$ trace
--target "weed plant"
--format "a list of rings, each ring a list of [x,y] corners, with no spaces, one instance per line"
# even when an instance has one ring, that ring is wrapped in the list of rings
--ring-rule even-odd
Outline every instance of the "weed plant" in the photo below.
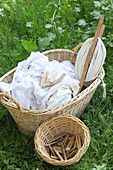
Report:
[[[51,0],[1,0],[0,3],[0,53],[0,77],[12,69],[17,66],[18,62],[24,60],[29,56],[31,51],[40,51],[40,52],[51,49],[64,48],[69,49],[73,49],[78,43],[83,42],[88,38],[93,37],[97,27],[100,16],[104,16],[104,23],[106,26],[102,39],[105,45],[107,52],[106,60],[104,66],[105,72],[106,72],[104,80],[106,84],[107,96],[106,100],[102,98],[102,86],[98,87],[92,99],[85,109],[84,114],[79,118],[89,127],[91,139],[90,145],[87,151],[78,163],[70,166],[62,167],[54,166],[43,161],[34,149],[34,141],[33,137],[27,136],[18,131],[16,124],[6,108],[0,104],[0,170],[39,170],[37,169],[44,170],[48,169],[57,170],[109,170],[113,169],[113,97],[113,27],[113,0],[64,0],[65,1]]]

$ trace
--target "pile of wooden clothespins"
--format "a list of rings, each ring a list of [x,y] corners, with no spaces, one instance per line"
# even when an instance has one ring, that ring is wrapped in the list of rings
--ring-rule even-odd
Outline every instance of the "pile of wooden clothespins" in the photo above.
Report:
[[[81,136],[71,136],[73,135],[66,133],[68,134],[63,134],[57,137],[52,140],[49,141],[48,144],[45,145],[47,150],[49,154],[52,159],[61,160],[67,160],[73,157],[78,151],[82,146],[83,144]]]

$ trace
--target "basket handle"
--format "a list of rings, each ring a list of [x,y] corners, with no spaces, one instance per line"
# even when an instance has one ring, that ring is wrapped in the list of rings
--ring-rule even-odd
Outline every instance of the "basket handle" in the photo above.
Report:
[[[2,96],[10,98],[16,105],[17,107],[20,111],[22,114],[22,107],[17,101],[14,97],[7,93],[0,93],[0,97],[4,97]],[[10,101],[8,102],[12,104]]]
[[[84,43],[79,43],[76,47],[72,49],[73,53],[72,51],[71,57],[75,57],[74,56],[78,50],[82,45]]]

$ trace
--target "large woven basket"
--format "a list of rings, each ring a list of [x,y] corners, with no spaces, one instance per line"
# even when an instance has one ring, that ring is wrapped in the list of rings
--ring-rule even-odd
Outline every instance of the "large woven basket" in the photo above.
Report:
[[[90,85],[75,97],[70,100],[67,102],[61,105],[50,109],[40,110],[34,110],[36,111],[26,109],[21,107],[20,105],[12,96],[5,93],[0,93],[1,98],[1,102],[8,110],[12,116],[16,123],[20,131],[24,133],[24,134],[33,135],[41,123],[45,121],[49,118],[51,118],[56,115],[65,113],[66,114],[77,116],[81,115],[83,112],[87,104],[88,104],[92,97],[98,85],[100,84],[102,78],[103,80],[105,73],[104,74],[104,69],[102,68],[99,75],[100,78],[96,78]],[[83,43],[79,43],[74,49],[74,52],[73,50],[63,49],[57,49],[44,52],[42,53],[49,57],[50,62],[52,60],[57,60],[61,62],[62,61],[66,60],[70,60],[73,65],[75,64],[76,57],[76,53],[82,44]],[[13,78],[13,75],[16,69],[15,67],[14,69],[5,74],[4,76],[0,78],[0,82],[1,81],[8,83],[12,83],[11,82]],[[15,104],[11,103],[7,98],[7,97],[11,99]]]
[[[86,125],[79,119],[75,117],[70,115],[63,114],[58,116],[57,116],[41,124],[41,125],[38,129],[35,134],[34,142],[35,144],[35,148],[38,153],[45,161],[54,165],[61,166],[65,166],[73,164],[78,162],[83,155],[87,150],[90,142],[90,136],[89,131]],[[50,140],[52,140],[57,137],[65,133],[73,135],[77,137],[80,137],[82,141],[82,145],[78,150],[77,152],[71,159],[63,160],[52,159],[49,154],[47,148],[47,144],[48,144]]]

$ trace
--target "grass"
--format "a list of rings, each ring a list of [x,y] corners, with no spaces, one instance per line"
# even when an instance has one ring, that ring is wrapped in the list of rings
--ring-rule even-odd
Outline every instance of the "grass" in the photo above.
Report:
[[[23,170],[28,169],[33,170],[37,169],[44,170],[48,169],[57,170],[67,169],[72,170],[109,170],[113,169],[113,122],[112,124],[113,116],[113,108],[112,104],[113,98],[113,89],[112,85],[113,79],[113,31],[112,33],[113,25],[113,0],[102,0],[98,1],[88,0],[71,0],[61,1],[58,6],[58,0],[36,0],[32,1],[26,0],[2,0],[0,3],[0,19],[1,23],[0,32],[1,37],[0,38],[0,77],[13,68],[17,66],[18,62],[22,61],[28,57],[31,51],[43,51],[51,49],[64,48],[73,49],[79,42],[83,42],[94,35],[100,16],[104,16],[104,23],[106,27],[103,37],[103,41],[107,50],[107,55],[104,67],[106,74],[104,80],[107,85],[106,87],[107,93],[107,99],[102,99],[102,86],[98,87],[91,101],[87,106],[83,114],[80,118],[89,128],[90,131],[91,141],[90,145],[87,151],[78,163],[70,166],[62,167],[57,167],[49,164],[42,160],[36,152],[34,148],[34,141],[33,137],[27,136],[18,131],[16,124],[6,108],[0,104],[0,170]]]

